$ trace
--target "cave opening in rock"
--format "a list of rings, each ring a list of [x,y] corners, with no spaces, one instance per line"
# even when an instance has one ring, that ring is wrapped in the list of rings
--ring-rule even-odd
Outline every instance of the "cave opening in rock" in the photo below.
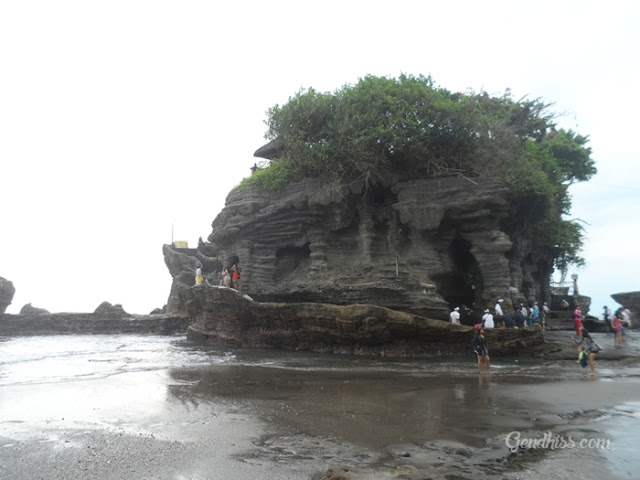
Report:
[[[301,247],[293,246],[288,246],[277,249],[276,254],[276,262],[273,275],[274,282],[277,282],[295,271],[300,267],[310,262],[310,257],[311,253],[310,248],[310,243],[307,243]]]
[[[449,248],[451,257],[455,266],[454,271],[439,278],[439,290],[444,299],[448,302],[451,308],[464,305],[470,308],[474,305],[476,297],[476,292],[481,291],[482,287],[482,280],[477,262],[471,251],[471,242],[463,238],[458,234],[452,241]]]

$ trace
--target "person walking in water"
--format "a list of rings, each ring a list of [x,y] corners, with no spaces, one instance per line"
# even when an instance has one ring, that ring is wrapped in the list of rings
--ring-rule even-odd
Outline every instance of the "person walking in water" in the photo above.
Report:
[[[575,341],[579,344],[579,347],[583,347],[584,350],[587,354],[588,361],[590,372],[589,370],[589,375],[595,375],[595,359],[597,354],[601,349],[598,345],[592,338],[586,328],[582,327],[580,333],[581,336],[579,340]]]
[[[479,373],[483,374],[483,365],[486,373],[491,373],[490,366],[490,359],[483,328],[476,328],[476,332],[472,342],[474,352],[477,357],[478,367]]]

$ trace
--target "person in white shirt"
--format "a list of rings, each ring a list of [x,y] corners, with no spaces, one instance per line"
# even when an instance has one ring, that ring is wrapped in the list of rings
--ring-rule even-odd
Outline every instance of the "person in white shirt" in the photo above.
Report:
[[[455,325],[461,325],[460,320],[460,318],[459,307],[455,307],[453,311],[450,314],[450,322]]]
[[[494,308],[495,316],[495,323],[496,323],[498,327],[504,327],[503,322],[503,312],[501,307],[501,303],[503,303],[504,299],[498,299],[496,304]]]
[[[528,308],[521,303],[521,312],[525,319],[529,316]]]
[[[630,328],[631,328],[631,314],[629,310],[623,306],[621,311],[620,314],[622,320],[623,326]]]
[[[494,321],[493,316],[490,312],[489,309],[485,309],[484,314],[482,318],[485,330],[487,328],[494,328]]]

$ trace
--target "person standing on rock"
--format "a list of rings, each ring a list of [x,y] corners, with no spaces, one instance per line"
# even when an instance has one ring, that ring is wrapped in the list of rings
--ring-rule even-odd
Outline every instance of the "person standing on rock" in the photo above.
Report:
[[[526,306],[523,306],[525,305],[521,303],[520,306],[520,310],[522,314],[525,319],[528,317],[528,310]]]
[[[498,299],[496,304],[495,305],[494,309],[495,317],[495,322],[497,326],[498,327],[503,328],[504,326],[503,315],[503,311],[501,307],[501,303],[502,304],[504,300],[502,299]]]
[[[620,317],[622,321],[623,327],[631,328],[631,313],[628,309],[623,306],[620,312]]]
[[[539,309],[536,301],[531,308],[531,310],[529,320],[529,326],[533,326],[536,322],[539,316]]]
[[[196,286],[201,285],[204,281],[204,277],[202,272],[202,268],[199,266],[198,266],[195,271],[195,284]]]
[[[482,318],[484,328],[494,328],[495,325],[493,315],[491,314],[489,309],[485,309],[484,314]]]
[[[576,309],[574,311],[573,316],[574,314],[574,319],[576,335],[581,335],[581,330],[583,329],[582,322],[582,315],[581,310],[579,305],[576,305]]]
[[[515,322],[516,328],[524,328],[525,326],[526,319],[521,310],[515,310]]]
[[[504,327],[509,328],[514,328],[515,324],[513,318],[508,310],[505,310],[503,317],[503,321]]]
[[[236,289],[239,293],[241,290],[241,279],[240,281],[241,274],[237,266],[237,264],[233,264],[231,268],[232,274],[231,272],[232,280],[232,288]]]
[[[231,276],[227,267],[225,267],[222,272],[223,286],[226,287],[230,288],[231,286]]]
[[[461,325],[460,320],[460,315],[459,311],[460,309],[459,307],[455,307],[453,311],[450,314],[450,323],[454,324],[455,325]]]
[[[476,328],[472,343],[474,352],[477,357],[479,373],[482,374],[483,372],[483,364],[487,374],[488,373],[491,373],[490,368],[490,359],[483,328]]]

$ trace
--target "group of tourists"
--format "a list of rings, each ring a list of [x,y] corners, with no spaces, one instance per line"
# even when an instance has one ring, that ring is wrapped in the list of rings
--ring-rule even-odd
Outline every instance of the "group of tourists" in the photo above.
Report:
[[[543,330],[550,311],[545,301],[541,308],[539,308],[538,302],[534,302],[530,307],[526,307],[522,302],[519,308],[514,308],[512,312],[503,307],[504,299],[498,299],[492,311],[488,308],[484,310],[481,321],[482,322],[475,325],[476,328],[480,326],[484,328],[524,328],[527,326],[532,326],[537,323],[542,323]],[[461,325],[461,320],[460,307],[456,306],[450,314],[450,323],[457,325]]]
[[[486,308],[482,317],[482,322],[475,325],[475,332],[472,342],[473,351],[476,356],[479,373],[491,373],[489,351],[484,333],[486,328],[521,328],[534,325],[540,318],[544,329],[545,320],[549,315],[550,311],[545,301],[540,309],[535,301],[528,310],[522,303],[519,308],[514,308],[513,315],[507,309],[503,309],[503,299],[498,299],[493,312]],[[603,349],[598,343],[597,344],[583,325],[583,317],[580,305],[576,305],[573,315],[575,324],[575,331],[577,336],[574,340],[578,347],[578,362],[582,368],[584,375],[595,376],[595,362],[597,354]],[[619,308],[613,315],[606,305],[604,317],[606,323],[615,334],[615,346],[624,346],[624,327],[631,324],[631,313],[623,307]],[[457,306],[450,314],[451,323],[460,325],[460,310]]]
[[[241,273],[238,266],[235,262],[231,267],[226,267],[222,270],[221,275],[220,286],[231,288],[233,288],[238,291],[241,291]],[[195,286],[202,285],[205,281],[202,266],[197,266],[195,270]]]
[[[234,263],[230,268],[225,267],[221,273],[222,280],[221,281],[221,285],[225,287],[232,288],[238,291],[241,291],[241,274],[237,264]]]
[[[623,306],[619,307],[612,315],[611,309],[605,305],[603,308],[603,316],[604,320],[607,325],[607,330],[615,334],[615,347],[624,347],[625,343],[624,338],[626,335],[626,328],[631,327],[631,312]]]
[[[477,362],[479,373],[491,373],[490,364],[490,358],[486,340],[484,335],[485,329],[500,328],[525,328],[525,326],[532,326],[541,320],[544,329],[545,319],[549,316],[550,310],[545,301],[540,309],[535,301],[528,309],[522,302],[519,308],[513,308],[513,315],[507,308],[503,309],[504,298],[497,300],[492,313],[490,309],[485,309],[483,313],[481,323],[475,324],[475,334],[472,341],[473,350],[477,358]],[[460,308],[456,306],[450,314],[450,322],[455,325],[460,325]]]

